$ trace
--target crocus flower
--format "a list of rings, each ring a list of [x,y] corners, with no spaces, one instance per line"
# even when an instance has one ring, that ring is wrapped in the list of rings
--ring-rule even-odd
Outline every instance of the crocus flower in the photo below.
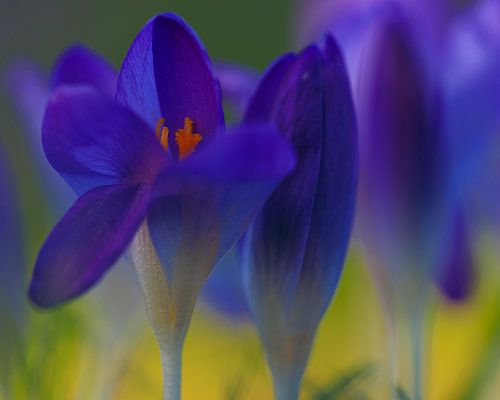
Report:
[[[43,125],[43,144],[48,160],[80,197],[54,228],[39,252],[30,288],[30,296],[35,303],[43,307],[52,307],[78,296],[97,283],[129,245],[144,292],[149,319],[159,343],[165,375],[164,397],[175,399],[180,397],[180,374],[181,350],[198,292],[212,268],[242,233],[277,184],[294,167],[294,154],[288,143],[269,126],[260,124],[244,124],[225,134],[219,87],[207,55],[196,35],[183,20],[171,13],[155,16],[141,31],[128,51],[118,78],[116,100],[88,87],[60,87],[48,102]]]
[[[293,144],[298,155],[297,167],[293,173],[283,181],[266,203],[254,222],[248,235],[245,250],[244,280],[251,311],[256,323],[273,377],[276,399],[297,399],[302,377],[313,343],[317,326],[333,296],[339,280],[347,247],[353,214],[356,186],[357,158],[355,118],[348,79],[341,54],[334,39],[327,35],[321,45],[311,45],[298,54],[288,54],[277,60],[264,75],[250,101],[245,117],[246,121],[273,121]]]

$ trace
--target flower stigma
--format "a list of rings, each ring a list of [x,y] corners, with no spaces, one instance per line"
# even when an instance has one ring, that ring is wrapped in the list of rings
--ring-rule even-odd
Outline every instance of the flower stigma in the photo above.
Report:
[[[184,126],[182,129],[178,129],[175,133],[175,140],[179,150],[179,158],[182,159],[190,155],[195,151],[198,144],[203,138],[201,134],[197,133],[193,133],[193,120],[189,117],[184,117]],[[168,151],[168,140],[169,130],[167,126],[165,126],[165,118],[160,118],[157,123],[156,130],[156,136],[165,150]]]

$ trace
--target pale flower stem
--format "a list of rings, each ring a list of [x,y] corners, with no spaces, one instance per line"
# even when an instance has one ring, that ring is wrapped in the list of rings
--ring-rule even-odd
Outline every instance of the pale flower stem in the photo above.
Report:
[[[181,400],[181,384],[182,362],[182,345],[178,346],[160,346],[163,375],[163,400]]]
[[[300,388],[300,381],[294,380],[290,381],[290,380],[275,379],[274,380],[274,390],[275,400],[297,400],[299,396]]]

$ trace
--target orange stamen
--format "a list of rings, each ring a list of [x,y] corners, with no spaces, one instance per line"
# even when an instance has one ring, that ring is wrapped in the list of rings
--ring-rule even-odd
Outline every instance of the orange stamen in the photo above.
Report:
[[[160,143],[165,150],[166,151],[168,151],[168,139],[169,131],[168,127],[163,127],[161,132]]]
[[[179,158],[182,159],[188,156],[194,152],[197,146],[202,139],[202,135],[198,133],[193,133],[193,122],[191,118],[187,117],[184,120],[184,128],[176,131],[175,136],[176,136],[175,140],[178,146],[179,150]]]
[[[156,136],[159,141],[161,139],[162,129],[163,126],[165,122],[165,120],[164,118],[160,118],[157,123],[156,128]]]

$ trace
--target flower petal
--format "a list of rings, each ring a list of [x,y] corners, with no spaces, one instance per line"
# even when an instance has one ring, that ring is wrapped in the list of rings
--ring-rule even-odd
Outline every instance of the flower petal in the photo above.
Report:
[[[353,219],[357,186],[358,161],[357,142],[357,127],[349,80],[342,56],[337,45],[331,36],[327,36],[324,41],[322,79],[324,83],[323,97],[325,115],[320,167],[316,187],[315,200],[312,212],[307,245],[304,255],[304,267],[301,271],[300,280],[323,292],[323,312],[329,303],[338,283],[348,245]]]
[[[151,127],[155,126],[160,117],[165,118],[166,124],[172,132],[183,127],[185,117],[189,117],[195,122],[195,129],[205,138],[199,146],[204,146],[210,137],[221,130],[224,125],[220,90],[207,54],[197,36],[182,19],[172,14],[164,14],[156,17],[144,27],[131,47],[123,64],[118,83],[117,99],[143,117]],[[170,135],[170,149],[177,158],[177,147],[175,143],[175,135]]]
[[[294,166],[294,155],[286,140],[275,133],[273,129],[266,126],[253,125],[237,128],[232,132],[213,141],[206,147],[180,163],[167,169],[158,179],[155,185],[155,196],[159,199],[151,206],[148,216],[148,224],[153,242],[169,279],[175,284],[176,280],[191,279],[201,286],[210,271],[226,252],[241,235],[269,195],[279,182]]]
[[[76,192],[80,194],[96,186],[132,182],[139,183],[151,180],[156,169],[161,167],[166,160],[165,154],[154,134],[137,116],[125,108],[116,104],[110,99],[86,87],[71,87],[65,86],[56,91],[49,101],[43,127],[43,144],[48,159],[52,166],[60,173]]]
[[[40,250],[34,270],[29,294],[34,303],[42,307],[52,307],[78,296],[95,284],[115,262],[127,247],[144,218],[149,200],[149,187],[145,185],[114,185],[96,188],[81,196],[55,227]]]
[[[67,49],[61,54],[56,62],[52,71],[50,80],[53,90],[61,85],[88,85],[105,95],[114,98],[116,90],[117,77],[117,73],[113,67],[103,58],[85,47],[80,45],[73,45]]]

